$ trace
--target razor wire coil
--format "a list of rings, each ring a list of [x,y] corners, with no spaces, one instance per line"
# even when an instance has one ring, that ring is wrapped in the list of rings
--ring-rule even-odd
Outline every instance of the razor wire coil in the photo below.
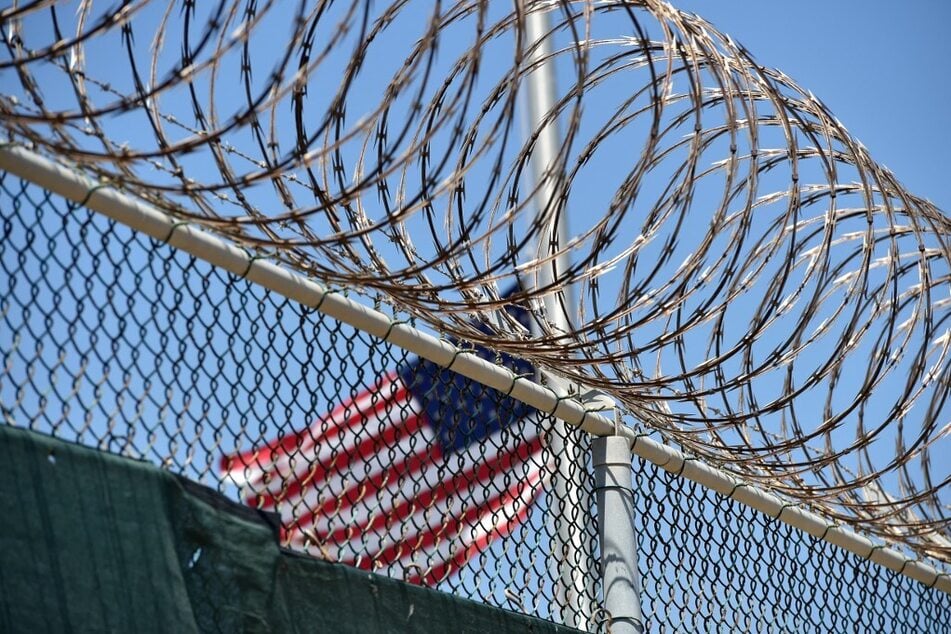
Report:
[[[0,176],[0,268],[3,272],[0,390],[4,422],[113,453],[145,460],[242,500],[242,492],[219,471],[220,455],[292,435],[408,359],[406,352],[273,294],[11,176]],[[736,627],[745,631],[791,631],[883,628],[898,631],[946,631],[950,596],[858,557],[644,461],[635,458],[634,484],[639,572],[648,631],[687,631],[712,627]],[[513,531],[429,583],[441,590],[554,621],[567,621],[579,605],[567,604],[557,588],[559,558],[590,573],[589,621],[580,624],[594,632],[605,617],[599,613],[595,514],[565,516],[550,488],[557,464],[546,460],[549,475],[540,482],[534,509]],[[309,543],[285,545],[331,561],[349,561],[375,570],[371,551],[377,528],[360,537],[368,550],[331,552],[326,535],[348,527],[344,517],[331,516],[329,529]],[[551,549],[560,521],[585,532],[588,551],[566,559]],[[351,457],[332,446],[338,473],[357,482],[368,476]],[[594,483],[588,463],[571,463],[589,494]],[[374,437],[380,421],[361,415],[359,436]],[[504,395],[464,381],[464,390],[483,390],[500,407],[507,407]],[[306,516],[314,501],[295,506],[293,517]],[[464,419],[440,402],[445,415],[461,426]],[[460,460],[446,463],[452,473],[472,466]],[[397,406],[390,414],[403,419],[412,413]],[[414,565],[423,569],[436,563],[421,557]],[[296,453],[303,462],[312,459],[302,446]],[[551,425],[549,417],[539,416],[538,425]]]
[[[700,18],[661,2],[488,2],[294,3],[258,2],[93,4],[34,0],[4,8],[1,110],[7,137],[82,168],[109,183],[328,283],[366,289],[442,333],[511,354],[610,395],[641,422],[710,464],[808,505],[829,517],[946,563],[949,559],[948,443],[949,313],[948,220],[935,206],[905,190],[815,97],[779,71],[762,68],[747,51]],[[542,63],[555,67],[565,79],[554,108],[523,138],[516,125],[528,78]],[[537,184],[529,176],[542,132],[557,126],[564,141]],[[525,16],[538,11],[551,15],[551,55],[538,60],[539,43],[528,38]],[[524,328],[498,309],[514,303],[531,312],[536,328]],[[563,214],[575,219],[567,242],[551,241],[549,227]],[[572,260],[549,284],[545,274],[564,254]],[[560,329],[551,306],[565,313],[570,330]],[[503,292],[516,281],[523,290],[513,298]]]

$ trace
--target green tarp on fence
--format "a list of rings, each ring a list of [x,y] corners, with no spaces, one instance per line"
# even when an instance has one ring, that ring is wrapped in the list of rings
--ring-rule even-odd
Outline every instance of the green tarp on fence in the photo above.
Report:
[[[434,632],[571,632],[568,628],[346,567],[299,556],[280,550],[271,519],[147,463],[134,461],[0,424],[3,467],[0,477],[0,632]]]

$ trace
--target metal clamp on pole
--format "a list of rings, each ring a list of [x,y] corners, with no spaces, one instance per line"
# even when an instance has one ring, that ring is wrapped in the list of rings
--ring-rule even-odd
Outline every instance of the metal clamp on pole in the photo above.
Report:
[[[593,439],[592,444],[596,500],[598,511],[598,521],[606,630],[612,634],[630,634],[643,632],[643,623],[639,600],[640,586],[637,568],[637,550],[632,482],[632,462],[631,445],[628,439],[618,436],[608,436]]]

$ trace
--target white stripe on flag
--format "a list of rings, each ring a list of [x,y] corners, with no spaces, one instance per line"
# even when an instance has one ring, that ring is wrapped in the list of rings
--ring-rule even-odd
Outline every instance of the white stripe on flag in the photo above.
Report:
[[[260,485],[268,478],[279,483],[296,476],[302,478],[310,466],[333,455],[342,442],[352,442],[364,434],[364,429],[384,420],[399,420],[409,414],[409,402],[411,397],[402,381],[396,373],[391,373],[381,378],[376,384],[353,399],[338,406],[329,414],[319,419],[306,429],[275,441],[262,448],[239,453],[222,460],[223,474],[239,486]],[[313,455],[315,445],[318,453]]]
[[[262,472],[254,475],[248,485],[242,488],[249,503],[271,509],[277,502],[286,501],[292,502],[301,498],[302,492],[313,488],[314,483],[322,482],[333,491],[344,491],[343,487],[333,486],[335,482],[346,479],[352,484],[355,478],[365,480],[381,469],[380,462],[390,456],[399,457],[408,456],[431,444],[434,438],[431,430],[420,417],[407,409],[403,419],[397,417],[369,420],[357,433],[347,434],[314,448],[316,455],[310,456],[302,452],[290,459],[297,466],[294,471],[287,474]]]
[[[370,388],[302,431],[257,449],[222,458],[224,476],[241,485],[242,496],[251,505],[280,510],[285,542],[294,547],[317,546],[327,557],[399,577],[407,576],[426,583],[436,582],[525,520],[543,474],[543,450],[536,417],[532,415],[444,457],[435,431],[425,420],[425,414],[396,373],[390,373]]]
[[[312,527],[311,535],[316,533],[334,558],[354,557],[354,553],[381,552],[398,542],[411,543],[419,536],[431,531],[436,531],[448,521],[461,517],[470,509],[479,509],[480,516],[488,501],[506,491],[512,482],[526,479],[542,469],[542,450],[539,445],[535,452],[522,458],[510,457],[510,464],[498,469],[470,475],[467,470],[457,474],[447,469],[441,481],[436,483],[419,483],[417,490],[397,497],[384,495],[324,518]],[[291,544],[303,546],[307,533],[291,528]],[[437,487],[444,483],[448,485],[454,484],[457,489],[440,494]],[[334,555],[334,548],[339,549],[339,555]]]
[[[435,585],[450,573],[466,564],[472,557],[487,549],[493,540],[507,535],[527,519],[531,504],[539,493],[543,472],[536,469],[517,482],[490,506],[484,508],[474,521],[454,532],[448,532],[434,543],[416,546],[410,540],[398,559],[374,570],[388,576]],[[354,563],[366,569],[375,568],[371,559]]]
[[[354,526],[366,521],[368,515],[375,512],[386,513],[400,502],[424,494],[452,478],[456,474],[498,461],[502,457],[517,450],[539,442],[537,434],[526,438],[517,436],[510,431],[497,431],[483,441],[471,445],[461,452],[446,457],[441,455],[435,435],[428,426],[423,426],[416,435],[406,439],[397,446],[392,454],[385,451],[347,465],[346,469],[321,482],[309,482],[306,487],[301,487],[298,495],[288,496],[281,502],[280,509],[283,523],[288,526],[297,522],[319,535],[326,535],[339,525]]]

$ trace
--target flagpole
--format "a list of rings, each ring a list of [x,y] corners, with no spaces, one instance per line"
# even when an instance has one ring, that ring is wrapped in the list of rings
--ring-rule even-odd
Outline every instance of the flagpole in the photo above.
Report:
[[[591,507],[586,484],[588,450],[577,443],[578,432],[569,429],[563,421],[555,419],[548,437],[549,450],[556,461],[547,508],[556,528],[552,548],[557,567],[557,583],[556,600],[562,605],[563,623],[587,631],[590,623],[593,597],[593,579],[589,564],[591,558],[590,545]],[[527,76],[528,134],[538,131],[531,162],[536,192],[536,220],[542,227],[538,247],[539,258],[558,255],[536,272],[537,288],[551,287],[569,266],[568,254],[561,250],[569,238],[565,212],[553,214],[556,192],[553,179],[557,173],[551,173],[561,140],[556,120],[543,126],[544,119],[556,106],[556,82],[554,65],[549,61],[552,51],[550,10],[535,10],[526,15],[526,45],[529,51],[526,62],[530,66],[538,63],[538,67]],[[569,333],[571,325],[567,312],[574,305],[569,288],[545,294],[544,304],[548,327],[557,335]],[[547,376],[548,381],[559,394],[568,392],[566,381],[557,377]],[[527,3],[523,0],[521,6],[524,11]]]

